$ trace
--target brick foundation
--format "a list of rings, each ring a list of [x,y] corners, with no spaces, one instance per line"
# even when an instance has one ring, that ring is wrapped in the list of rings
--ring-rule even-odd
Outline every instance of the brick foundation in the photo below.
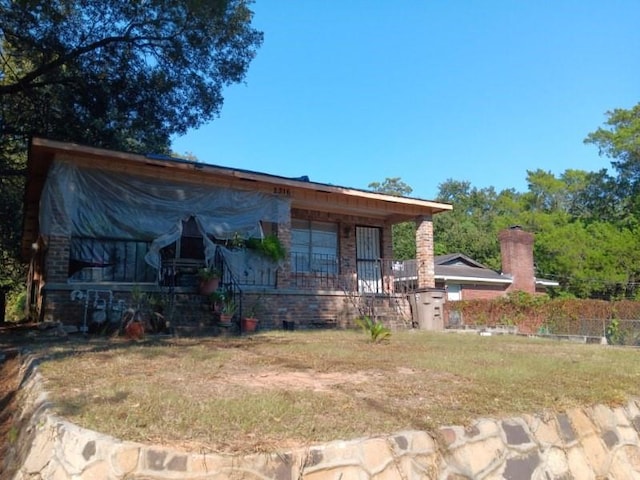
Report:
[[[284,322],[296,329],[327,328],[351,328],[355,326],[354,321],[360,314],[354,303],[354,297],[339,291],[302,291],[272,289],[242,293],[242,304],[245,313],[257,302],[257,316],[260,321],[260,329],[267,330],[283,328]],[[207,297],[185,291],[175,292],[173,311],[167,306],[169,298],[167,293],[154,286],[149,286],[144,292],[154,295],[165,300],[164,315],[173,327],[184,327],[195,330],[217,326],[217,318],[212,311]],[[72,292],[76,290],[84,293],[88,291],[78,286],[74,289],[66,285],[54,286],[47,288],[46,301],[45,321],[61,321],[64,325],[82,327],[85,321],[85,299],[76,300],[72,299]],[[367,302],[373,302],[376,318],[392,329],[405,328],[412,325],[409,303],[404,295],[385,296],[367,297]],[[112,290],[100,288],[102,298],[108,298],[111,290],[113,300],[107,314],[112,321],[117,322],[121,312],[118,308],[118,301],[122,300],[125,308],[133,306],[131,286],[120,287],[114,286]],[[90,324],[94,308],[94,296],[90,295],[86,310],[87,324]]]

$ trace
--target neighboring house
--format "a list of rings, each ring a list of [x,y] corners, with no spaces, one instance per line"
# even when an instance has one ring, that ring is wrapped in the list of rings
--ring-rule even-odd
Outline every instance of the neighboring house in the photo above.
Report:
[[[436,286],[445,289],[447,301],[453,301],[486,298],[494,298],[504,294],[512,283],[512,279],[493,270],[460,253],[447,254],[434,257]]]
[[[453,301],[462,300],[489,299],[495,298],[517,290],[533,294],[545,292],[547,287],[558,286],[558,282],[544,279],[536,278],[533,257],[533,247],[534,235],[517,227],[501,231],[499,235],[501,250],[502,273],[497,272],[481,264],[461,253],[436,256],[434,260],[435,268],[435,281],[436,287],[446,289],[447,300]]]
[[[389,321],[406,322],[408,307],[405,295],[394,293],[391,229],[393,224],[415,220],[418,265],[416,285],[424,289],[435,288],[432,215],[452,209],[450,204],[383,194],[312,182],[305,178],[290,178],[153,155],[146,156],[33,138],[29,150],[22,253],[29,262],[28,295],[30,314],[38,320],[58,320],[86,327],[87,318],[101,318],[95,311],[104,309],[111,318],[144,293],[162,295],[170,299],[174,324],[188,326],[207,324],[211,319],[207,298],[197,293],[196,270],[206,265],[218,267],[223,272],[222,285],[237,296],[241,306],[259,301],[263,328],[280,327],[284,321],[305,327],[323,323],[346,325],[358,314],[353,302],[361,293],[371,294],[389,314]],[[266,259],[248,249],[235,247],[245,239],[276,235],[288,254],[278,263]]]

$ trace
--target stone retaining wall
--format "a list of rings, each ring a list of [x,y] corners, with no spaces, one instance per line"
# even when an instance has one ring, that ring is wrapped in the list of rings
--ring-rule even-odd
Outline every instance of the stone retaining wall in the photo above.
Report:
[[[551,480],[588,479],[640,479],[640,402],[635,399],[620,407],[576,408],[564,413],[531,415],[505,419],[480,419],[468,428],[455,426],[441,428],[435,438],[422,431],[406,431],[384,437],[339,441],[275,453],[238,456],[178,452],[165,448],[126,442],[76,426],[50,413],[37,370],[25,364],[22,390],[24,410],[18,414],[28,423],[13,444],[6,462],[14,462],[15,479],[92,480],[96,479],[147,480],[176,479],[220,480],[230,478],[253,480],[272,479],[344,480],[427,479],[459,480],[466,479],[540,479]]]

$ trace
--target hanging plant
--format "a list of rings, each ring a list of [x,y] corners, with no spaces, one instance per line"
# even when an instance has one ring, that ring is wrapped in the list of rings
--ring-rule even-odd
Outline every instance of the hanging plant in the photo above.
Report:
[[[251,238],[246,241],[246,247],[256,251],[275,262],[285,259],[286,255],[286,251],[279,238],[273,234],[268,234],[263,239],[255,238]]]

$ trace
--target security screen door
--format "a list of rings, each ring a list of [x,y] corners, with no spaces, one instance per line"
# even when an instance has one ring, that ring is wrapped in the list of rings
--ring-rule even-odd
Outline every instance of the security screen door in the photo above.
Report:
[[[364,227],[358,226],[356,229],[356,255],[358,286],[359,292],[366,293],[378,293],[382,292],[381,259],[380,229],[375,227]]]

